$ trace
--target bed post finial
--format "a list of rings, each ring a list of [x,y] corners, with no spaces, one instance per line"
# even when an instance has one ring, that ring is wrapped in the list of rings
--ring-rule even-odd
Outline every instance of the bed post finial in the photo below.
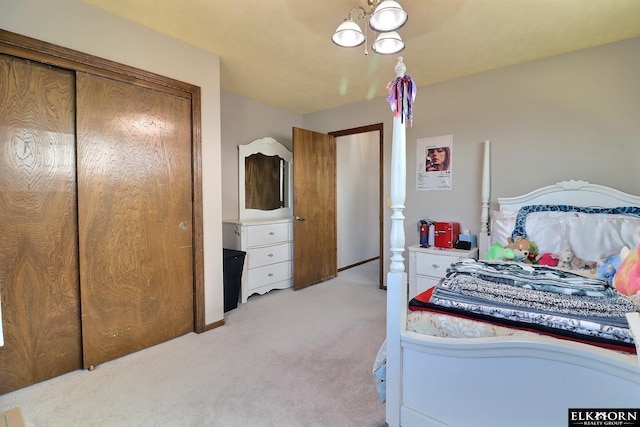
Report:
[[[406,67],[404,63],[403,62],[403,58],[401,55],[399,58],[398,56],[398,61],[395,67],[396,76],[399,77],[404,77],[404,76],[406,72]]]

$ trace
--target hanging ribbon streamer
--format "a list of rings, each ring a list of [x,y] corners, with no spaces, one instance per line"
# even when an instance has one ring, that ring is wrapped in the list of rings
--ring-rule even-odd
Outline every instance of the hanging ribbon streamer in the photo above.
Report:
[[[389,91],[387,99],[390,104],[393,113],[395,117],[401,114],[401,123],[407,123],[404,121],[408,119],[412,127],[413,111],[413,105],[416,95],[416,87],[410,75],[406,75],[402,77],[398,77],[387,84],[387,90]]]

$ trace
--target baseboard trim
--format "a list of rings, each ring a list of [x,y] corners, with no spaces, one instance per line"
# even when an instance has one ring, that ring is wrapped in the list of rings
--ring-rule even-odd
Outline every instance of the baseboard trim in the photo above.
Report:
[[[202,330],[196,333],[202,333],[219,327],[224,325],[225,324],[225,320],[223,319],[220,320],[209,324],[206,324]]]

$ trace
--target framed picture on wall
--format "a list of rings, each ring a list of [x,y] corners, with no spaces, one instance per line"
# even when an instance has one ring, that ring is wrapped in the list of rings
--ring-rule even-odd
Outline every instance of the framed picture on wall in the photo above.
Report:
[[[452,147],[453,139],[452,135],[445,135],[443,136],[431,137],[418,139],[416,145],[417,149],[416,186],[416,191],[443,190],[451,190],[452,186],[452,161],[453,157]]]

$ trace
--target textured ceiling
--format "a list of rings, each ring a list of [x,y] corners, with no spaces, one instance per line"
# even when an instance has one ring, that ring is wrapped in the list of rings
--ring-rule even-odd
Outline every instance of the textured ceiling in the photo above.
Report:
[[[179,0],[82,0],[88,3],[218,55],[221,60],[221,89],[297,113],[305,114],[385,95],[387,82],[395,77],[393,70],[399,55],[403,55],[408,74],[421,86],[487,70],[640,36],[640,0],[399,0],[409,16],[407,24],[399,30],[407,47],[398,55],[381,56],[371,52],[365,57],[363,46],[349,49],[339,48],[329,38],[354,5],[365,5],[365,0]],[[376,34],[369,30],[370,39]]]

